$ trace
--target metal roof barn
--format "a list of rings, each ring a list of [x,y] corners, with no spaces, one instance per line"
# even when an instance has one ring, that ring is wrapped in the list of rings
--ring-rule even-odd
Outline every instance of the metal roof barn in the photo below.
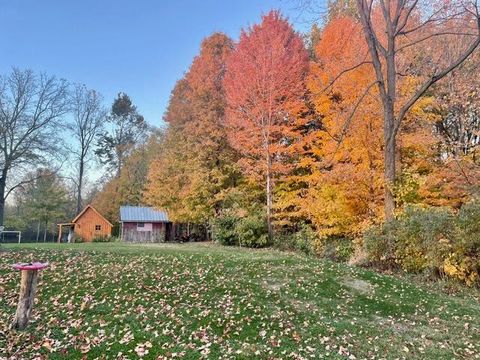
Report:
[[[154,209],[150,207],[134,206],[122,206],[120,209],[120,221],[123,222],[170,222],[168,218],[168,214],[164,211]]]

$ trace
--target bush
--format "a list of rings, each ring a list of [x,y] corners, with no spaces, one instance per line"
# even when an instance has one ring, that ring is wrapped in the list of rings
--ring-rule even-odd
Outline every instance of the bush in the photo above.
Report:
[[[237,245],[249,247],[263,247],[269,245],[268,236],[268,231],[266,222],[261,215],[255,214],[240,218],[235,212],[225,211],[213,221],[212,227],[213,229],[213,239],[223,245]]]
[[[297,232],[287,232],[275,234],[274,241],[274,246],[278,249],[284,251],[298,251],[303,253],[307,255],[311,255],[315,254],[314,242],[319,238],[317,234],[308,224],[302,224]]]
[[[236,214],[229,212],[224,212],[216,218],[215,218],[212,224],[213,234],[213,240],[221,244],[230,246],[233,245],[238,245],[238,240],[236,232],[236,227],[239,220]]]
[[[94,243],[102,243],[109,242],[113,241],[114,238],[110,236],[102,235],[103,236],[98,236],[93,238],[92,241]]]
[[[309,255],[313,255],[315,252],[315,244],[318,239],[318,235],[310,226],[306,224],[302,224],[299,231],[293,234],[294,242],[294,249],[305,254]]]
[[[442,276],[446,275],[460,280],[470,285],[479,283],[480,265],[480,205],[478,201],[464,205],[457,215],[453,214],[450,210],[439,208],[426,208],[410,207],[397,219],[385,224],[380,227],[371,229],[364,235],[364,245],[368,258],[373,264],[385,267],[392,267],[399,266],[407,272],[428,272]]]
[[[247,217],[240,220],[237,224],[235,228],[236,236],[241,246],[252,247],[263,247],[269,245],[268,230],[266,222],[261,216],[257,215],[252,215]]]
[[[341,237],[339,238],[330,238],[324,239],[322,252],[320,255],[325,258],[332,260],[341,262],[345,262],[349,260],[352,256],[355,250],[353,242],[350,238]]]
[[[354,250],[354,246],[351,239],[343,237],[322,237],[310,226],[306,224],[302,224],[297,232],[288,234],[281,234],[275,238],[275,247],[276,247],[282,250],[292,250],[301,252],[307,255],[315,255],[337,261],[348,261],[353,254]]]

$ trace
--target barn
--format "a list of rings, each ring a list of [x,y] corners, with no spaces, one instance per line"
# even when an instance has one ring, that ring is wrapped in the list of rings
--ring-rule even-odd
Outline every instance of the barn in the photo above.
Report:
[[[58,242],[65,240],[71,242],[72,234],[86,242],[91,242],[96,238],[107,237],[111,236],[112,229],[113,225],[92,206],[88,205],[69,223],[58,224],[59,229]],[[64,227],[68,227],[67,231],[62,235],[62,231]]]
[[[121,236],[122,241],[137,243],[156,243],[169,241],[172,228],[172,224],[169,220],[166,212],[149,207],[139,206],[122,206],[120,210]]]

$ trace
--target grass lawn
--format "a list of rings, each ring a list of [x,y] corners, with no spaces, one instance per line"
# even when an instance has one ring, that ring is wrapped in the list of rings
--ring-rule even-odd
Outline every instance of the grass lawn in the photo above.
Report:
[[[348,266],[270,250],[251,250],[221,247],[209,244],[191,244],[131,246],[116,244],[9,245],[7,252],[0,252],[0,358],[38,358],[61,359],[89,358],[132,359],[141,357],[151,359],[183,358],[190,359],[317,359],[321,358],[356,359],[413,359],[480,359],[480,303],[474,295],[457,297],[418,287],[407,281]],[[47,261],[52,265],[42,273],[33,320],[25,332],[15,332],[7,329],[16,309],[19,274],[8,266],[14,262]]]

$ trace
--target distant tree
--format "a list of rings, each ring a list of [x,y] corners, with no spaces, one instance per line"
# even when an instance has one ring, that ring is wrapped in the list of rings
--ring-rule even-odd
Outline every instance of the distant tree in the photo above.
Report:
[[[357,13],[356,4],[355,0],[328,0],[327,5],[328,8],[326,20],[328,22],[338,17],[342,17],[346,16],[355,17]]]
[[[89,156],[94,145],[94,141],[102,131],[104,122],[107,114],[102,105],[103,98],[96,91],[87,89],[84,85],[75,85],[71,97],[73,118],[73,122],[68,126],[77,144],[72,151],[77,163],[77,176],[75,180],[76,194],[76,213],[78,214],[82,209],[82,194],[86,167],[90,159]]]
[[[471,75],[477,72],[480,62],[480,55],[478,52],[472,59],[466,62],[456,71],[454,75],[449,74],[447,80],[438,86],[436,90],[437,100],[441,115],[436,127],[437,132],[441,137],[442,157],[453,157],[458,159],[464,156],[470,156],[473,163],[480,164],[480,160],[478,152],[480,148],[480,93],[478,90],[480,86],[480,79],[476,76]],[[451,44],[452,47],[459,46],[456,44]]]
[[[146,187],[148,170],[153,158],[159,153],[161,144],[161,133],[155,132],[149,136],[147,141],[136,148],[133,151],[125,160],[121,173],[119,177],[110,178],[92,198],[92,202],[95,207],[99,211],[112,222],[117,222],[118,220],[120,206],[125,205],[139,205],[144,204],[144,194]]]
[[[226,121],[229,128],[230,143],[243,155],[241,164],[248,175],[264,180],[266,199],[266,215],[270,238],[272,235],[273,182],[275,177],[283,171],[281,162],[295,118],[295,113],[299,105],[303,103],[305,92],[304,80],[308,69],[308,54],[301,37],[294,31],[289,23],[275,10],[262,17],[262,23],[242,32],[237,46],[228,60],[224,84],[228,104]]]
[[[36,166],[48,160],[52,154],[58,154],[62,124],[62,117],[68,110],[68,86],[65,80],[58,80],[54,77],[48,76],[44,74],[36,75],[30,70],[13,69],[11,73],[0,77],[0,225],[3,225],[5,200],[15,189],[31,179],[22,179],[21,173],[25,174],[32,165]],[[10,177],[13,171],[15,176]]]
[[[56,175],[55,171],[47,169],[40,169],[35,172],[28,174],[21,188],[17,188],[16,201],[19,206],[23,207],[23,214],[27,217],[24,222],[29,223],[36,221],[38,222],[37,233],[40,229],[40,223],[44,226],[43,240],[45,242],[49,225],[60,219],[65,220],[66,208],[68,203],[67,190],[65,185],[61,179]]]
[[[99,157],[101,162],[111,168],[116,170],[116,176],[119,177],[126,159],[138,143],[146,139],[148,126],[143,116],[139,114],[136,107],[128,95],[124,93],[119,93],[112,105],[110,116],[106,119],[113,129],[100,135],[95,153]]]
[[[322,36],[322,31],[317,24],[313,24],[310,30],[310,32],[305,35],[307,48],[311,59],[314,60],[316,59],[316,54],[315,49]]]

